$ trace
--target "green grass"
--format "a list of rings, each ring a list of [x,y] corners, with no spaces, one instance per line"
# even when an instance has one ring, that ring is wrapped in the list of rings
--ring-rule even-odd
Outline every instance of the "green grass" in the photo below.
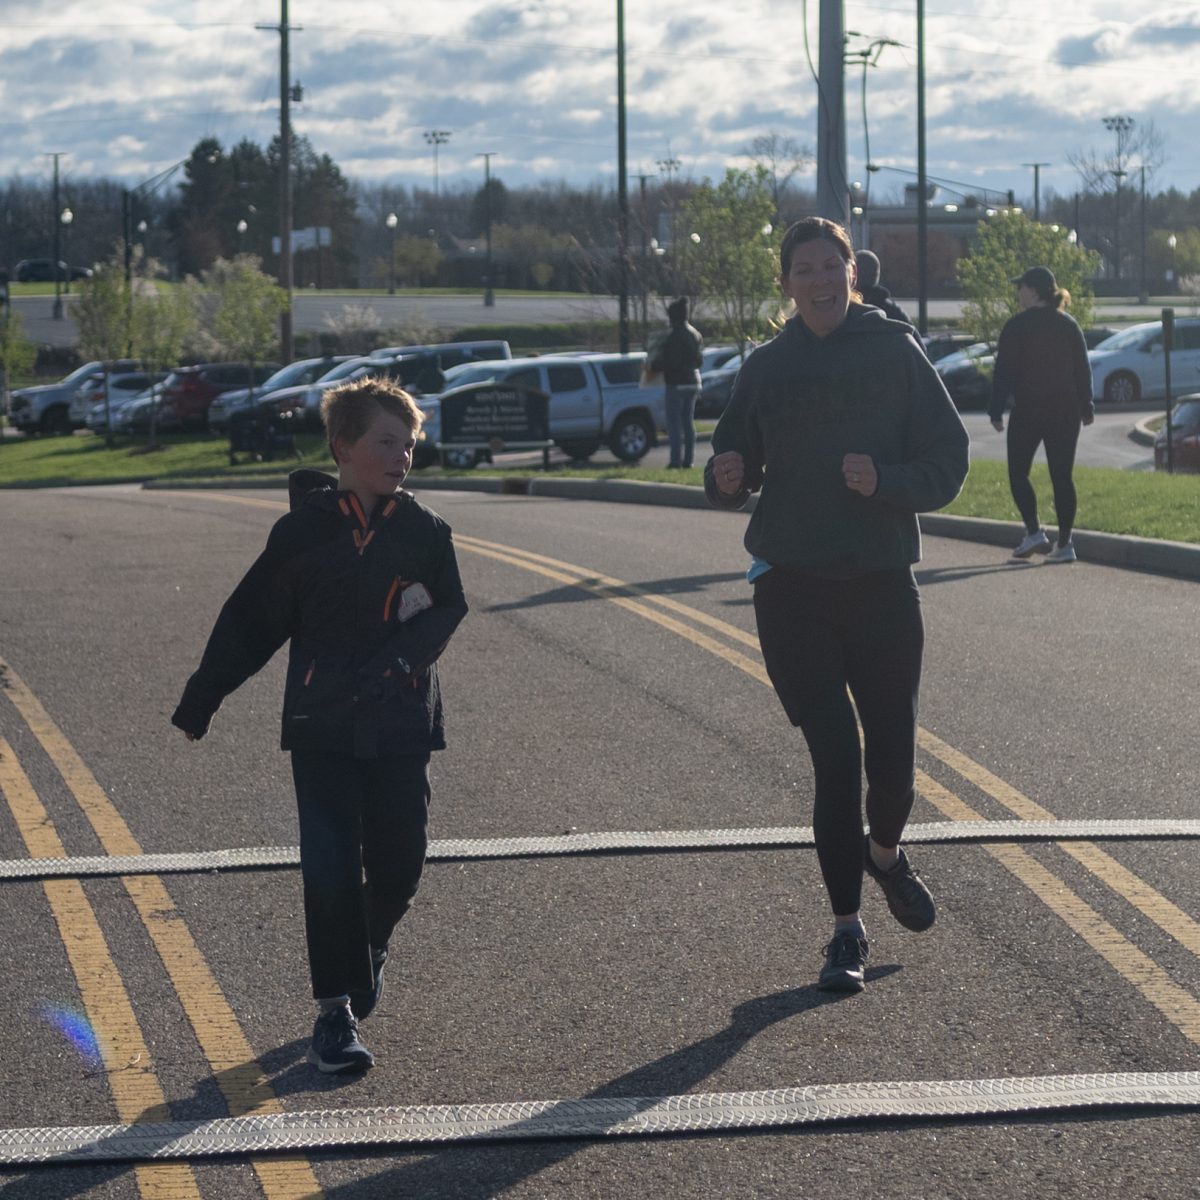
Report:
[[[228,439],[215,436],[163,435],[159,449],[147,450],[143,440],[119,439],[112,450],[106,449],[103,438],[89,434],[77,434],[73,437],[0,440],[0,487],[34,487],[123,482],[141,482],[157,479],[199,479],[217,477],[237,478],[267,474],[283,475],[297,465],[331,468],[332,464],[321,435],[303,435],[297,439],[303,462],[290,459],[268,464],[240,461],[236,467],[229,466]]]
[[[302,462],[287,458],[265,464],[246,462],[228,466],[228,440],[214,436],[164,436],[161,448],[148,452],[142,443],[124,442],[107,451],[101,438],[86,433],[67,438],[0,439],[0,487],[30,487],[160,480],[242,479],[268,477],[282,480],[297,464],[331,470],[333,465],[320,434],[301,435],[297,440]],[[1200,476],[1077,467],[1075,473],[1081,529],[1200,543]],[[944,511],[952,514],[1015,521],[1019,518],[1009,492],[1005,463],[983,460],[974,463],[962,495]],[[554,474],[569,478],[624,479],[702,486],[702,469],[672,470],[628,466],[555,468]],[[423,477],[470,477],[537,474],[526,468],[483,468],[470,471],[445,471],[433,468],[413,474],[414,485]],[[1047,469],[1038,463],[1031,476],[1045,520],[1053,525],[1052,494]]]

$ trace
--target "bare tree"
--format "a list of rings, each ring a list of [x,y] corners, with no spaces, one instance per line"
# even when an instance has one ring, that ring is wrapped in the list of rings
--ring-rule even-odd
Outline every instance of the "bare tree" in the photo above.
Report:
[[[1118,136],[1117,145],[1104,152],[1092,148],[1068,153],[1067,160],[1079,175],[1084,192],[1102,192],[1110,189],[1115,172],[1144,167],[1146,172],[1146,183],[1149,188],[1158,169],[1167,161],[1166,136],[1157,129],[1154,119],[1135,124],[1125,133]]]
[[[774,207],[773,220],[778,226],[781,209],[781,201],[792,178],[814,159],[810,148],[801,146],[795,139],[772,130],[766,134],[754,138],[744,152],[757,165],[765,169],[769,178]]]

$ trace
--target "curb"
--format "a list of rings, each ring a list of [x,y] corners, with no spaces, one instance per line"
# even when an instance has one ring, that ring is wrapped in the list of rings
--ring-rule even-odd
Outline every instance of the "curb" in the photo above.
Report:
[[[418,494],[423,491],[461,491],[501,495],[530,496],[699,509],[722,513],[710,506],[701,487],[630,480],[557,479],[528,476],[411,480],[409,489]],[[1072,538],[1084,562],[1200,580],[1200,545],[1076,529]],[[925,535],[951,538],[1010,548],[1023,536],[1024,526],[1019,522],[931,513],[918,516],[921,530]],[[142,486],[157,490],[286,488],[286,480],[260,478],[234,481],[227,479],[172,485],[165,481],[151,481]],[[758,497],[754,495],[735,515],[752,513]]]

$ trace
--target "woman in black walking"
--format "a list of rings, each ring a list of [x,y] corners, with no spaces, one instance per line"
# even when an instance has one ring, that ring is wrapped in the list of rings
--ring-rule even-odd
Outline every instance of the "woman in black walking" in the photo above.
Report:
[[[801,728],[811,753],[815,778],[814,827],[818,859],[833,911],[834,931],[817,986],[830,991],[861,991],[868,945],[859,910],[864,871],[880,882],[893,915],[909,930],[927,930],[935,918],[934,902],[899,844],[914,801],[916,716],[925,631],[912,566],[921,557],[917,513],[941,508],[958,494],[968,469],[968,438],[948,395],[909,327],[858,301],[853,248],[844,228],[830,221],[809,217],[787,230],[781,248],[781,287],[797,311],[777,336],[747,357],[713,438],[714,454],[705,468],[706,493],[719,508],[741,508],[753,491],[762,491],[746,532],[758,632],[767,672],[791,722]],[[864,843],[862,777],[865,766],[868,835]]]
[[[1010,490],[1026,528],[1026,535],[1013,551],[1014,558],[1027,558],[1036,553],[1046,554],[1048,563],[1069,563],[1077,560],[1072,538],[1077,502],[1072,474],[1080,428],[1094,421],[1093,384],[1084,335],[1075,320],[1064,311],[1070,297],[1047,267],[1036,265],[1014,280],[1021,310],[1005,324],[998,343],[989,416],[996,431],[1004,431],[1003,416],[1006,404],[1011,400],[1007,445]],[[1037,497],[1028,477],[1039,443],[1045,446],[1058,522],[1057,544],[1039,524]]]

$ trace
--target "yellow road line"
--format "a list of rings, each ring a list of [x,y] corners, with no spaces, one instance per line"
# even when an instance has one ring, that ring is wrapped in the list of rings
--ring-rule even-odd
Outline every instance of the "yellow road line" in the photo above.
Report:
[[[1192,1040],[1200,1041],[1193,999],[1116,930],[1018,846],[984,847],[1137,988]],[[762,664],[726,647],[693,628],[652,610],[646,600],[737,641],[758,648],[755,636],[670,598],[650,593],[639,587],[541,554],[455,532],[455,544],[471,552],[592,592],[695,643],[768,686],[769,680]],[[1200,954],[1200,927],[1181,910],[1093,844],[1056,843],[1188,949]],[[922,748],[1024,820],[1054,820],[1056,816],[983,767],[924,729],[918,729],[918,743]],[[922,795],[942,811],[961,820],[985,819],[924,771],[917,772]],[[277,502],[259,501],[255,505],[285,507]],[[219,497],[236,504],[240,497]]]
[[[232,1115],[283,1112],[231,1008],[160,878],[153,876],[122,877],[122,881],[154,943]],[[109,855],[141,854],[142,848],[89,769],[37,699],[11,667],[0,658],[0,668],[5,680],[4,693],[13,703],[62,776]],[[268,1200],[291,1200],[323,1194],[305,1157],[254,1159],[254,1166]]]
[[[131,1124],[168,1121],[171,1117],[152,1060],[126,990],[96,916],[81,884],[75,880],[50,880],[42,884],[77,983],[85,1013],[95,1036],[120,1121]],[[64,858],[66,852],[46,811],[8,742],[0,737],[0,787],[31,858]],[[200,1200],[201,1195],[192,1169],[185,1163],[153,1163],[137,1165],[136,1176],[140,1194],[150,1200]]]
[[[1200,924],[1094,843],[1058,842],[1057,846],[1192,953],[1200,958]],[[990,771],[924,729],[918,732],[918,745],[1017,816],[1026,820],[1054,820],[1054,815]]]

